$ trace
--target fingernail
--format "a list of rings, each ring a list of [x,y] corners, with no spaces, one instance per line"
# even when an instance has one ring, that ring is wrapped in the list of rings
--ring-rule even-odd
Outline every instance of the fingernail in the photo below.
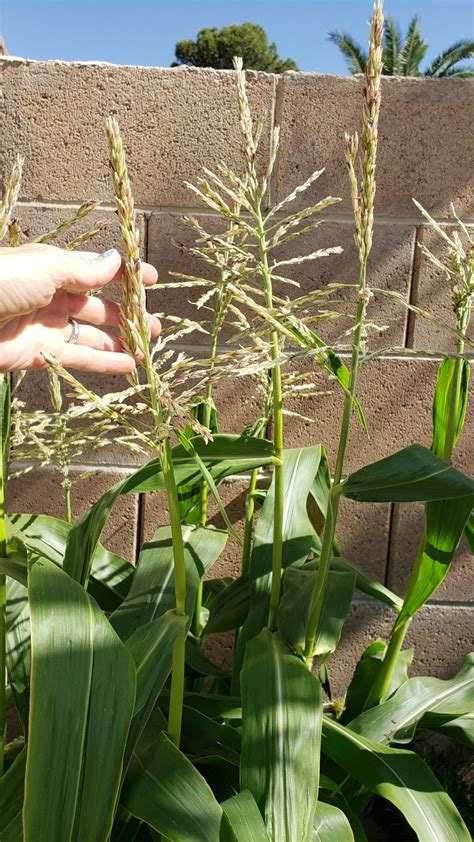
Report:
[[[99,260],[100,259],[110,259],[110,258],[119,256],[117,249],[110,249],[98,255]]]

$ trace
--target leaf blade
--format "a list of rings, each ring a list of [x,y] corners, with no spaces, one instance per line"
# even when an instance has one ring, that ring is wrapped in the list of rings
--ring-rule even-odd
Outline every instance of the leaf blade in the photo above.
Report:
[[[268,834],[272,842],[285,842],[289,839],[310,839],[317,800],[322,704],[320,684],[301,660],[293,654],[277,633],[265,629],[248,643],[242,673],[242,730],[241,785],[252,793],[264,818]]]

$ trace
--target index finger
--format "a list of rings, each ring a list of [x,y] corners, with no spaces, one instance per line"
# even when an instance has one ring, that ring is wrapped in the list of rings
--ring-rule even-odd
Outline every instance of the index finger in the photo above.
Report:
[[[158,273],[155,267],[144,261],[140,261],[143,284],[148,287],[156,284],[158,280]],[[99,256],[96,252],[80,251],[72,251],[68,254],[75,259],[84,259],[94,260]],[[110,282],[119,282],[123,279],[123,275],[125,266],[125,260],[122,256],[120,266],[116,273],[112,277]],[[108,255],[106,251],[101,257]],[[110,250],[111,254],[114,250]]]

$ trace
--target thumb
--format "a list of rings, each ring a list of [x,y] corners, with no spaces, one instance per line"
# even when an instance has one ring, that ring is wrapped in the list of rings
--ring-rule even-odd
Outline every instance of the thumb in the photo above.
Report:
[[[77,292],[85,292],[103,287],[111,281],[120,278],[122,273],[121,257],[115,249],[105,252],[101,255],[91,252],[72,252],[49,245],[33,243],[15,248],[4,247],[0,248],[0,321],[15,317],[49,305],[56,291],[62,289]]]
[[[122,259],[117,249],[111,249],[100,254],[92,252],[73,252],[58,249],[57,264],[55,268],[56,281],[59,287],[72,292],[85,292],[98,289],[117,279],[121,273]]]

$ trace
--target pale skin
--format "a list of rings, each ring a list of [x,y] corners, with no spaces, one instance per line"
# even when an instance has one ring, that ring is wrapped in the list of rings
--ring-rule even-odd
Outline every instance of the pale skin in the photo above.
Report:
[[[123,271],[123,262],[118,252],[113,250],[102,255],[92,252],[74,252],[43,244],[31,244],[15,248],[1,247],[0,252],[0,372],[46,368],[43,352],[54,355],[63,366],[80,370],[111,374],[128,374],[135,368],[135,360],[123,350],[119,338],[109,333],[107,328],[119,326],[120,310],[118,304],[99,296],[86,294],[114,282],[120,282]],[[157,272],[150,264],[142,263],[144,286],[153,286],[157,281]],[[149,315],[151,337],[156,338],[160,332],[160,322],[155,316]],[[70,342],[73,331],[71,319],[76,320],[79,326],[79,334],[76,342]]]

